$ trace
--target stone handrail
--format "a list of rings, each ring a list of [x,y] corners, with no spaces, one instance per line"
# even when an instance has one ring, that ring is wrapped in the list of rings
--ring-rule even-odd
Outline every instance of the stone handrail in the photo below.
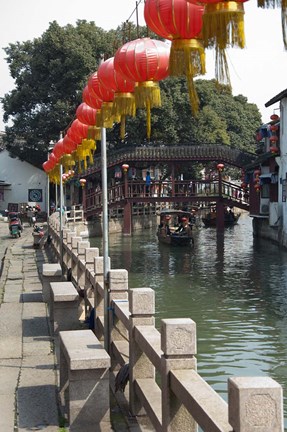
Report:
[[[112,269],[108,273],[110,324],[110,352],[112,368],[116,370],[122,365],[129,363],[129,380],[130,384],[129,401],[130,410],[133,415],[147,415],[155,430],[160,432],[175,431],[195,432],[198,424],[205,432],[250,432],[255,430],[259,432],[283,432],[283,404],[282,387],[272,379],[267,377],[236,377],[228,379],[228,405],[200,376],[196,370],[196,324],[190,318],[182,319],[162,319],[160,332],[155,327],[155,292],[149,288],[128,288],[128,272],[124,269]],[[63,250],[63,271],[71,270],[73,283],[85,293],[85,304],[87,312],[94,305],[96,314],[95,327],[94,331],[99,340],[103,340],[104,328],[104,304],[103,257],[100,257],[98,248],[91,248],[88,241],[84,241],[73,232],[67,229],[63,230],[63,245],[60,249],[59,222],[55,214],[50,219],[50,233],[55,254],[60,259],[60,251]],[[160,386],[155,378],[160,375]]]

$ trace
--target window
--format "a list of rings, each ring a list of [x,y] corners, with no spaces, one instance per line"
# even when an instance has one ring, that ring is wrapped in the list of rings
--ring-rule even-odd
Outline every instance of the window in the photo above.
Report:
[[[261,198],[269,198],[270,196],[270,184],[268,183],[264,183],[263,185],[262,183],[261,190]]]

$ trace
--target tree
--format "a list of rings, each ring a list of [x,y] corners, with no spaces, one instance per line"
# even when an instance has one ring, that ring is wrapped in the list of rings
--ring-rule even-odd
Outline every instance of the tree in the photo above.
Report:
[[[161,108],[152,109],[152,128],[151,145],[182,145],[223,144],[255,152],[255,132],[261,123],[261,116],[256,105],[248,103],[247,98],[241,95],[234,97],[229,87],[219,84],[214,80],[197,80],[195,83],[200,101],[200,109],[197,117],[192,116],[187,87],[185,78],[174,78],[170,77],[160,83],[162,104]],[[118,146],[147,144],[145,126],[146,116],[142,110],[138,110],[137,118],[127,120],[127,135],[123,144],[115,136],[113,131],[108,134],[109,140]]]
[[[56,22],[52,22],[47,30],[40,38],[22,43],[10,44],[5,50],[11,74],[15,81],[15,88],[2,99],[4,110],[4,121],[12,120],[13,125],[6,128],[6,137],[7,149],[24,159],[36,164],[42,163],[50,140],[58,140],[60,132],[70,124],[74,118],[76,109],[81,101],[82,91],[90,74],[97,70],[101,54],[105,53],[108,57],[112,55],[115,32],[111,31],[107,32],[97,26],[92,22],[78,21],[75,27],[71,25],[60,27]]]

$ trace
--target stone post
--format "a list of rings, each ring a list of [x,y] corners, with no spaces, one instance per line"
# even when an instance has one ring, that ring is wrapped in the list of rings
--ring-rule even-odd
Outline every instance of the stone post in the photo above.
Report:
[[[275,381],[271,378],[267,377],[234,377],[228,379],[228,392],[229,422],[235,432],[284,432],[283,417],[283,394],[282,387]]]
[[[142,352],[135,339],[134,335],[136,326],[139,325],[145,326],[147,325],[154,326],[155,300],[155,296],[154,291],[150,288],[138,288],[134,289],[130,289],[128,293],[130,313],[130,325],[129,338],[130,342],[129,347],[129,362],[130,398],[129,396],[131,413],[134,415],[144,414],[144,412],[140,400],[136,397],[135,384],[136,379],[152,378],[155,379],[155,368],[146,355]]]
[[[66,260],[66,264],[67,270],[71,269],[72,263],[72,248],[71,244],[72,242],[72,238],[76,237],[76,232],[72,231],[67,233],[67,239],[66,241],[67,247],[66,251],[67,255]]]
[[[161,321],[161,348],[163,352],[162,361],[162,373],[161,377],[162,397],[162,432],[177,432],[180,430],[187,432],[197,432],[197,424],[182,403],[176,397],[170,387],[170,371],[175,370],[184,369],[189,370],[191,369],[196,370],[196,358],[193,356],[197,353],[196,330],[196,324],[192,319],[165,319]]]

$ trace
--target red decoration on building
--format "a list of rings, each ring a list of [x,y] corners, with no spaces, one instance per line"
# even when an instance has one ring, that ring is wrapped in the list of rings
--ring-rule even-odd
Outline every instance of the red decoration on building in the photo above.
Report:
[[[279,120],[279,116],[276,114],[272,114],[270,117],[271,120],[274,121]]]

